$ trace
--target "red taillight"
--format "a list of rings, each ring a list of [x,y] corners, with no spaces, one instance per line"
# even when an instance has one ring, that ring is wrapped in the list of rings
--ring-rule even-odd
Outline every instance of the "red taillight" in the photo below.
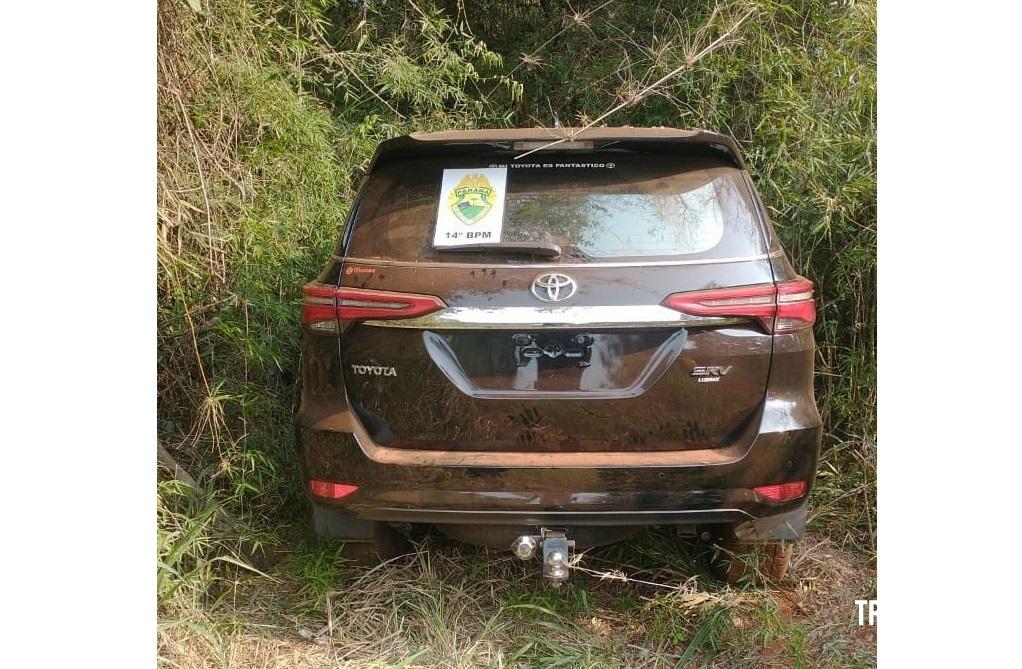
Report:
[[[813,298],[813,283],[807,279],[800,277],[794,280],[776,284],[765,284],[679,293],[668,296],[663,304],[668,307],[688,314],[702,316],[744,316],[758,319],[769,332],[780,334],[809,329],[815,319],[815,304]]]
[[[303,326],[314,332],[329,334],[338,334],[335,291],[334,287],[322,284],[313,283],[304,286],[303,290],[305,294],[301,310],[301,319]]]
[[[308,484],[311,494],[318,497],[335,500],[343,498],[357,491],[358,486],[341,483],[314,480],[310,480]]]
[[[434,296],[347,288],[342,287],[336,291],[338,316],[341,320],[364,319],[388,319],[411,318],[431,313],[444,308],[446,303]]]
[[[340,321],[366,319],[396,319],[417,317],[445,308],[446,304],[436,296],[389,292],[342,287],[336,288],[322,284],[314,283],[304,286],[305,298],[302,305],[301,319],[303,324],[309,331],[327,334],[338,334]]]
[[[810,328],[815,320],[815,303],[813,298],[814,288],[813,283],[807,279],[800,277],[794,280],[777,284],[778,294],[777,299],[778,309],[773,329],[775,333],[793,332]]]
[[[769,485],[755,487],[753,492],[769,501],[774,502],[781,502],[799,498],[805,494],[807,487],[806,480]]]

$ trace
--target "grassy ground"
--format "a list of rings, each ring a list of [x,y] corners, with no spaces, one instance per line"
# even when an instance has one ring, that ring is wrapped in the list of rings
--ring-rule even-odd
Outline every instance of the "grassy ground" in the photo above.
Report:
[[[161,656],[167,666],[295,667],[675,667],[687,664],[732,667],[851,667],[875,665],[875,629],[858,627],[853,601],[875,593],[874,573],[861,557],[816,534],[797,545],[787,582],[766,588],[737,589],[724,585],[706,568],[708,548],[678,539],[665,530],[651,530],[630,544],[586,552],[568,584],[556,590],[544,586],[537,562],[523,564],[506,552],[496,553],[452,543],[438,536],[427,537],[412,554],[373,568],[347,565],[330,549],[305,538],[277,555],[264,576],[239,574],[236,581],[224,581],[219,614],[214,618],[187,618],[196,611],[166,612],[161,633]]]
[[[159,441],[195,484],[186,486],[161,467],[158,494],[160,663],[166,666],[681,666],[690,663],[726,666],[850,666],[874,664],[874,637],[856,626],[853,600],[875,597],[875,9],[872,2],[801,0],[656,3],[468,0],[358,3],[315,0],[161,0],[159,11],[158,281]],[[415,554],[370,572],[339,562],[333,546],[315,544],[303,528],[305,510],[292,454],[292,422],[298,396],[298,306],[301,285],[316,275],[331,250],[368,158],[379,141],[413,130],[547,124],[586,124],[619,106],[604,123],[708,128],[732,134],[742,145],[775,224],[800,271],[816,282],[819,297],[817,395],[827,432],[808,539],[799,546],[790,580],[760,591],[727,589],[707,571],[701,551],[653,530],[635,544],[602,549],[586,555],[580,567],[597,571],[619,570],[650,585],[578,572],[561,592],[543,589],[537,570],[431,536]]]

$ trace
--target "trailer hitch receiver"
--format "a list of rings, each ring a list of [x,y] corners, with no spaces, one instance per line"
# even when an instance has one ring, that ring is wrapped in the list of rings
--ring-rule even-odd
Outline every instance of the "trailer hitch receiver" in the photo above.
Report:
[[[522,535],[515,540],[512,545],[512,550],[516,556],[523,560],[528,560],[535,556],[538,548],[542,548],[542,563],[543,575],[549,585],[555,588],[559,587],[568,579],[571,555],[575,545],[574,540],[569,540],[564,530],[557,530],[541,528],[540,535]]]

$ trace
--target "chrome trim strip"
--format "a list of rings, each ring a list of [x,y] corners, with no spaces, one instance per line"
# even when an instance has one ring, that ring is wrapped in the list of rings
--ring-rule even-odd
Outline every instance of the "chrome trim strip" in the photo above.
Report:
[[[463,268],[467,267],[478,268],[513,269],[519,268],[532,269],[595,268],[615,268],[720,264],[766,260],[773,257],[780,257],[784,254],[782,249],[768,253],[746,256],[722,258],[658,261],[567,263],[529,263],[525,264],[499,263],[445,262],[402,261],[382,259],[371,259],[331,255],[334,260],[358,264],[403,267],[428,268]]]
[[[748,319],[738,318],[696,316],[682,313],[660,305],[621,305],[617,306],[539,306],[517,307],[452,307],[412,319],[368,320],[363,324],[376,327],[440,330],[445,329],[503,329],[568,328],[605,329],[636,326],[680,328],[698,326],[717,326],[743,322]]]

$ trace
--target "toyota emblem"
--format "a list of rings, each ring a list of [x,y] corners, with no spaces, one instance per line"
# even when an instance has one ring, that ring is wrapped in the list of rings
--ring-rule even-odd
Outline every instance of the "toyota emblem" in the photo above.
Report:
[[[573,278],[563,274],[552,273],[539,276],[532,282],[531,291],[534,296],[545,302],[557,302],[565,300],[574,295],[577,289],[577,284]]]

